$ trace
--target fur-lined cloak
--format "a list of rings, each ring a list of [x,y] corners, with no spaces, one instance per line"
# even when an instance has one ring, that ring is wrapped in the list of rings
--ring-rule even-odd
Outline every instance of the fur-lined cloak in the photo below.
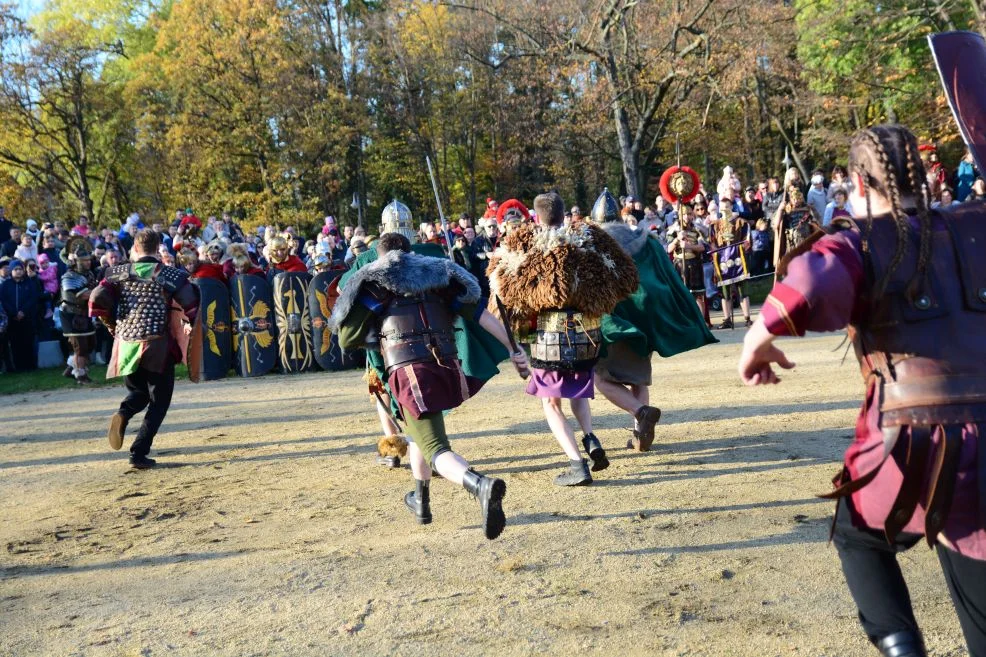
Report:
[[[639,356],[648,357],[654,352],[667,357],[716,342],[716,338],[709,331],[694,299],[682,282],[671,261],[657,239],[650,236],[649,232],[633,230],[624,224],[612,222],[602,224],[602,229],[616,241],[633,259],[639,273],[639,285],[632,294],[620,302],[602,321],[603,348],[617,342],[626,342]]]
[[[617,304],[636,289],[638,284],[637,269],[631,257],[624,252],[616,241],[596,225],[578,222],[570,226],[549,228],[527,223],[509,233],[491,257],[487,272],[490,279],[491,292],[499,297],[507,308],[519,315],[526,316],[553,309],[567,309],[581,312],[591,316],[601,316],[611,312]]]
[[[364,284],[374,283],[395,294],[402,296],[412,296],[431,290],[442,290],[457,282],[464,290],[457,299],[461,304],[474,304],[480,301],[481,291],[476,278],[462,267],[448,260],[397,251],[391,251],[360,270],[347,280],[336,302],[329,320],[329,328],[334,331],[342,324],[352,309]]]
[[[475,321],[457,316],[454,323],[456,345],[463,372],[468,378],[486,382],[499,372],[498,365],[509,357],[509,352],[490,334]],[[377,259],[376,249],[371,249],[357,257],[350,270],[340,278],[339,289],[345,292],[359,287],[357,277],[365,269],[372,266]],[[386,382],[388,377],[379,351],[367,351],[367,367],[375,372],[379,381]],[[414,253],[440,258],[444,253],[442,248],[433,244],[416,244],[411,246]],[[392,410],[396,411],[396,403],[391,399]],[[451,261],[443,260],[451,266]]]

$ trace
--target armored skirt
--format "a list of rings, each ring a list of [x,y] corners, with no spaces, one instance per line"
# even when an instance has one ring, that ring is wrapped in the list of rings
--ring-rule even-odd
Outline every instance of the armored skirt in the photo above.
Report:
[[[703,265],[700,257],[696,257],[688,259],[676,258],[674,262],[675,266],[685,285],[691,292],[696,293],[705,292],[706,287],[705,285]]]
[[[981,437],[986,434],[986,422],[963,422],[925,428],[920,425],[902,427],[900,437],[887,455],[879,386],[876,376],[870,378],[856,424],[854,440],[845,453],[841,484],[874,477],[869,483],[851,493],[852,524],[859,528],[885,532],[899,496],[906,492],[916,495],[918,500],[913,513],[900,530],[906,533],[924,535],[930,495],[937,487],[928,467],[912,484],[913,490],[905,491],[905,477],[909,459],[907,448],[914,433],[931,430],[929,454],[937,454],[943,449],[946,438],[957,454],[951,502],[938,541],[962,555],[976,560],[986,560],[986,464]],[[777,336],[803,335],[807,331],[834,331],[866,319],[870,311],[865,297],[870,287],[864,271],[861,240],[857,232],[843,231],[820,238],[810,250],[790,260],[787,277],[775,285],[763,306],[762,314],[767,330]],[[933,230],[938,236],[948,229],[938,221]]]
[[[547,310],[538,314],[535,338],[531,348],[532,374],[525,392],[531,395],[544,398],[589,399],[594,397],[593,369],[596,364],[601,342],[600,319],[580,312],[568,310]]]

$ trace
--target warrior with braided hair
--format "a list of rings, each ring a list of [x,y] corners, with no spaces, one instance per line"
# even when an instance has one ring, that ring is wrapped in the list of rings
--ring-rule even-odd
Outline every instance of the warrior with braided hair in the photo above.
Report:
[[[852,142],[848,167],[854,186],[849,198],[859,223],[840,218],[825,232],[817,232],[785,257],[759,320],[747,334],[738,370],[746,385],[778,383],[772,364],[788,369],[795,366],[772,342],[778,336],[849,328],[866,389],[854,439],[830,497],[838,500],[833,537],[864,630],[883,655],[910,657],[926,655],[896,554],[924,539],[936,549],[971,656],[986,654],[986,451],[979,442],[986,430],[986,269],[981,265],[982,245],[986,243],[986,208],[981,203],[937,210],[928,209],[925,171],[915,136],[900,125],[880,125],[861,132]]]

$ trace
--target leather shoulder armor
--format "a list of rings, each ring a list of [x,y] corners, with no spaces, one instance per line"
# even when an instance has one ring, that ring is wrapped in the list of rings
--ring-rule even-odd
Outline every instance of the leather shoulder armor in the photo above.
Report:
[[[167,266],[161,266],[156,273],[155,279],[165,291],[173,294],[183,286],[188,279],[188,273],[175,267]]]
[[[122,264],[113,266],[106,270],[105,279],[109,281],[118,283],[130,279],[133,274],[132,265],[130,264]]]

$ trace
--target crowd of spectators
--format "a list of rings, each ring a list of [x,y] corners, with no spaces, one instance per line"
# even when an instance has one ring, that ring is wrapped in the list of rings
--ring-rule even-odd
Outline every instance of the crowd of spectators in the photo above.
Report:
[[[23,226],[12,223],[0,206],[0,369],[6,372],[36,369],[39,342],[58,341],[67,355],[67,343],[61,336],[59,312],[59,283],[67,268],[59,254],[72,235],[86,236],[93,245],[95,272],[100,279],[106,268],[126,262],[137,231],[146,227],[136,212],[125,219],[118,230],[93,228],[85,215],[72,222],[27,220]],[[267,273],[271,268],[269,246],[274,236],[287,238],[292,253],[312,272],[348,268],[356,257],[373,245],[374,236],[362,227],[339,226],[333,217],[326,216],[320,229],[306,240],[295,227],[262,226],[252,233],[245,232],[228,212],[203,222],[189,209],[177,210],[171,223],[152,223],[151,228],[162,235],[160,257],[165,264],[182,267],[181,251],[194,248],[203,262],[229,260],[230,244],[245,250],[255,267]],[[734,169],[726,167],[716,185],[702,185],[697,196],[688,205],[693,227],[706,234],[725,211],[746,221],[745,237],[751,276],[765,275],[773,271],[773,221],[784,199],[785,186],[797,186],[822,227],[841,217],[852,217],[848,199],[851,183],[844,167],[835,166],[828,175],[815,169],[806,184],[794,168],[784,181],[772,177],[744,187]],[[488,258],[513,220],[530,220],[529,211],[518,201],[508,201],[524,211],[508,215],[506,222],[496,200],[488,198],[486,211],[477,221],[464,212],[443,228],[427,222],[419,224],[418,242],[441,244],[457,262],[475,274],[486,289],[485,271]],[[934,208],[986,199],[986,186],[968,152],[950,176],[939,162],[935,148],[927,146],[921,148],[928,172],[927,188]],[[678,209],[659,195],[650,206],[634,196],[620,197],[622,219],[634,229],[650,231],[667,246],[678,228]],[[112,339],[100,325],[97,335],[96,363],[107,361]],[[566,222],[583,220],[587,213],[575,205],[566,214]]]

